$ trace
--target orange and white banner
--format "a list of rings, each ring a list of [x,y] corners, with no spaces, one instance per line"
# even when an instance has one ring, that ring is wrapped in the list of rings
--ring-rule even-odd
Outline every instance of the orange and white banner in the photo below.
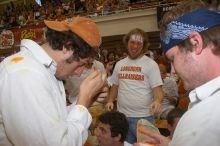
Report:
[[[23,39],[31,39],[35,41],[40,44],[41,43],[43,42],[44,38],[44,28],[45,28],[44,24],[37,24],[39,25],[29,26],[12,28],[8,30],[3,30],[0,35],[0,49],[5,49],[9,48],[18,47],[20,45],[20,41]]]

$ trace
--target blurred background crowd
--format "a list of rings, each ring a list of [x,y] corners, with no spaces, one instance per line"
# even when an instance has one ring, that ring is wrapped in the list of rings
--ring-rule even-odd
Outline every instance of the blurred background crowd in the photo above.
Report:
[[[3,6],[0,12],[1,13],[0,18],[0,29],[14,27],[18,26],[35,25],[39,24],[43,19],[52,20],[63,20],[70,19],[74,16],[80,15],[81,16],[95,17],[99,15],[108,15],[114,13],[118,13],[128,11],[148,8],[169,3],[176,3],[182,0],[42,0],[40,5],[35,2],[27,3],[26,4],[20,3],[15,3],[12,1]]]

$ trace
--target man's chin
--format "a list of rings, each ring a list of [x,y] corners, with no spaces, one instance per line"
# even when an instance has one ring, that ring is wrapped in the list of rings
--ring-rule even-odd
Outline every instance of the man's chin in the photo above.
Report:
[[[191,84],[189,84],[184,81],[183,82],[183,87],[186,91],[190,91],[194,89],[194,88],[189,85]]]
[[[129,52],[128,57],[132,59],[135,58],[135,55],[131,55]]]
[[[129,58],[132,59],[136,59],[140,57],[142,55],[129,55]]]
[[[67,76],[55,76],[57,80],[61,80],[59,81],[65,80],[69,77]]]

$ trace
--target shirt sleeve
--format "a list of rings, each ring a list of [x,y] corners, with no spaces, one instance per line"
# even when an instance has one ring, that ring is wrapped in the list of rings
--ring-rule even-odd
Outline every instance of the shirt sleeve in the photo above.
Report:
[[[113,71],[112,75],[111,76],[108,80],[109,84],[112,85],[114,84],[117,85],[119,84],[118,74],[119,70],[119,63],[121,62],[117,62]]]
[[[0,87],[1,110],[4,126],[6,130],[7,136],[14,145],[19,146],[82,146],[87,138],[87,130],[91,122],[91,116],[86,108],[80,105],[77,105],[72,108],[69,113],[65,112],[66,108],[65,103],[62,104],[62,97],[58,96],[54,90],[54,83],[49,80],[47,76],[35,70],[22,69],[22,70],[15,71],[1,74]]]
[[[163,85],[163,83],[161,77],[159,68],[156,62],[152,61],[152,63],[148,72],[148,77],[151,88],[157,87],[158,86]]]

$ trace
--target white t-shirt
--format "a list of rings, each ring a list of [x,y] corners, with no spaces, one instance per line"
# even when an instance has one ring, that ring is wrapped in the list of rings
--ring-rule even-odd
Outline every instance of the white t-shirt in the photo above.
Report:
[[[123,113],[128,117],[146,117],[151,115],[150,110],[150,103],[151,105],[153,99],[153,95],[152,88],[162,85],[162,80],[160,74],[159,68],[156,62],[148,57],[147,56],[143,56],[139,58],[134,60],[127,57],[119,61],[116,65],[110,80],[113,84],[118,85],[117,107],[119,111]]]
[[[220,77],[218,77],[213,80],[212,80],[190,92],[189,96],[190,98],[190,102],[189,109],[183,116],[180,120],[178,124],[174,133],[173,138],[169,146],[219,146],[220,144],[220,125],[219,127],[220,119]]]

